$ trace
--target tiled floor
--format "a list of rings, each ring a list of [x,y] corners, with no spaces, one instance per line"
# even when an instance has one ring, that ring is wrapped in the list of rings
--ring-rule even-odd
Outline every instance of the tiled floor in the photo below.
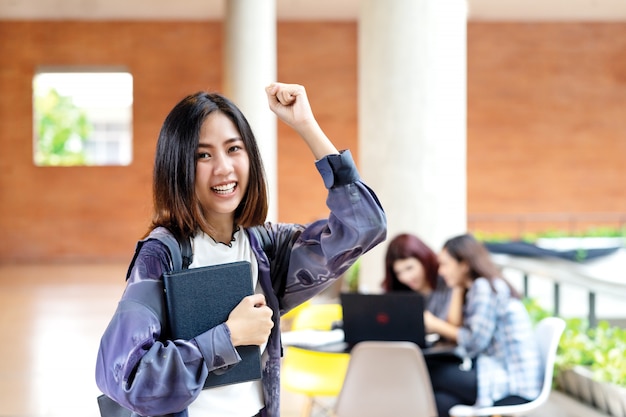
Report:
[[[0,416],[23,417],[69,417],[76,416],[95,417],[99,415],[96,400],[98,392],[94,379],[95,361],[99,338],[115,308],[123,287],[126,267],[122,265],[58,265],[8,266],[0,266],[0,303],[2,314],[0,318],[0,333],[4,336],[0,349]]]
[[[99,393],[94,381],[94,366],[99,339],[115,308],[124,286],[126,264],[105,264],[101,265],[0,265],[0,333],[3,337],[0,347],[0,417],[99,417],[96,398]],[[554,393],[546,406],[528,417],[604,417],[598,413],[573,401],[560,393]],[[282,417],[299,417],[303,398],[297,394],[284,392],[282,400]]]
[[[600,413],[595,409],[574,400],[570,397],[557,391],[552,393],[549,400],[546,404],[535,411],[525,417],[610,417],[606,414]],[[300,395],[287,392],[283,392],[282,399],[282,410],[281,417],[301,417],[302,404],[304,400]],[[316,409],[311,417],[326,417],[322,410]],[[332,406],[332,399],[325,399],[325,404]],[[380,416],[384,417],[390,416]]]

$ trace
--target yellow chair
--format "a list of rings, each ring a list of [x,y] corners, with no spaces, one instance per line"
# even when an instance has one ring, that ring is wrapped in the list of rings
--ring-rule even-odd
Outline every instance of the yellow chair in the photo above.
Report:
[[[332,408],[319,401],[320,397],[336,397],[341,390],[349,362],[350,355],[346,353],[336,353],[319,351],[291,346],[286,346],[281,373],[281,381],[283,388],[292,392],[303,394],[306,398],[306,402],[302,410],[302,417],[309,417],[315,405],[328,415]],[[292,330],[331,330],[333,323],[342,319],[342,310],[340,304],[310,304],[299,311],[293,319]]]
[[[311,300],[308,300],[303,303],[290,310],[286,313],[281,316],[281,331],[287,331],[292,330],[292,326],[294,318],[304,309],[311,305]]]
[[[314,304],[312,303],[307,305],[298,312],[293,319],[292,326],[292,330],[303,330],[307,329],[318,330],[331,330],[334,323],[342,320],[342,305],[333,303],[331,304]]]

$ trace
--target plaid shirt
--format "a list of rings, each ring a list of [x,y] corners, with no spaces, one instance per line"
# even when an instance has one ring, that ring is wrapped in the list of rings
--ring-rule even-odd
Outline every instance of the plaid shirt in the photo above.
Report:
[[[477,406],[487,406],[500,399],[509,395],[517,395],[530,400],[537,397],[541,389],[543,372],[540,354],[528,313],[521,301],[511,296],[508,286],[502,279],[494,280],[495,292],[486,278],[478,278],[467,292],[464,308],[464,323],[458,334],[458,344],[468,356],[476,359],[478,385]]]

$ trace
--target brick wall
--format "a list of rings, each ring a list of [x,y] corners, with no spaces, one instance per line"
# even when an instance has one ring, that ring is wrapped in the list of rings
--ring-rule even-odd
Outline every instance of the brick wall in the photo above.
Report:
[[[151,205],[151,173],[155,141],[163,119],[172,106],[186,94],[201,89],[220,90],[222,75],[222,28],[220,22],[0,22],[0,202],[0,262],[128,260],[137,238],[144,232],[149,221]],[[622,185],[626,170],[626,24],[518,24],[470,23],[468,34],[468,208],[470,219],[522,213],[607,213],[612,218],[626,212],[626,188]],[[38,65],[124,66],[134,75],[133,162],[129,167],[36,168],[32,162],[32,79]],[[357,44],[355,23],[303,22],[278,24],[278,80],[305,84],[320,123],[339,148],[351,148],[357,157]],[[326,215],[325,192],[317,177],[309,151],[289,129],[279,124],[279,221],[308,221]],[[495,228],[493,222],[469,221],[476,229]],[[301,184],[313,184],[309,190]]]
[[[626,224],[626,189],[624,185],[626,157],[626,24],[504,23],[470,24],[468,31],[468,212],[470,220],[488,217],[501,219],[516,218],[510,223],[470,221],[470,225],[477,229],[498,228],[516,231],[559,227],[582,229],[596,225],[616,225],[621,221]],[[517,213],[528,213],[520,218]]]

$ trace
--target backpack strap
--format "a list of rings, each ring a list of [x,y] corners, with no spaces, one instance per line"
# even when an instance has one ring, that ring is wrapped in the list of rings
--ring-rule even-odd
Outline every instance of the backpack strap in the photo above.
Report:
[[[189,265],[193,262],[193,252],[191,242],[191,240],[187,238],[179,238],[178,241],[181,249],[182,263],[182,269],[188,269]],[[170,247],[170,251],[172,250]]]
[[[187,269],[193,260],[193,252],[190,239],[185,238],[162,227],[158,227],[152,231],[146,240],[151,239],[157,239],[167,246],[172,260],[172,272]]]
[[[172,265],[172,270],[169,272],[187,269],[193,260],[193,252],[190,239],[179,237],[175,235],[167,229],[162,227],[157,227],[144,239],[138,242],[136,246],[134,255],[129,265],[126,276],[127,281],[130,275],[141,248],[146,241],[154,239],[158,240],[167,246],[170,254]]]
[[[193,258],[193,252],[190,239],[179,238],[164,228],[160,227],[153,230],[148,237],[142,240],[137,243],[134,255],[130,263],[126,277],[128,279],[141,248],[146,241],[153,239],[159,240],[168,247],[172,263],[172,271],[177,271],[183,269],[187,269],[192,262]],[[141,304],[152,311],[160,320],[165,317],[164,305],[160,301],[163,296],[163,285],[161,281],[146,280],[135,284],[128,286],[125,294],[125,298]],[[101,394],[97,399],[101,417],[128,417],[137,416],[137,414],[123,407],[106,395]],[[169,330],[166,323],[162,323],[162,334],[167,334]]]

